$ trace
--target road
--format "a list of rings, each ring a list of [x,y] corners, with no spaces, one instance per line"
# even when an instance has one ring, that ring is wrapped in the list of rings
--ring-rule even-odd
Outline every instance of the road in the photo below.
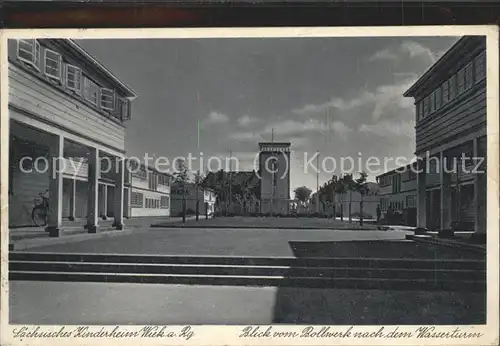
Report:
[[[21,324],[191,324],[268,324],[272,323],[401,325],[406,324],[462,324],[485,323],[485,297],[481,293],[372,290],[312,289],[277,287],[260,287],[193,286],[152,284],[29,282],[10,282],[10,323]]]

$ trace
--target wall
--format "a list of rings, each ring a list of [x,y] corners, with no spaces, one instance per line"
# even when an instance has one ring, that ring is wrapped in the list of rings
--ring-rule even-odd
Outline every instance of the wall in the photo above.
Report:
[[[124,127],[116,121],[108,118],[76,98],[61,90],[40,73],[23,67],[14,60],[9,60],[9,104],[34,114],[38,117],[89,138],[94,138],[106,145],[119,150],[124,150]],[[17,45],[15,40],[9,40],[9,58],[15,57]]]
[[[470,90],[470,93],[465,94],[458,102],[453,104],[448,108],[417,123],[416,130],[416,151],[419,153],[429,149],[440,144],[445,143],[459,136],[463,133],[471,132],[481,127],[486,126],[486,95],[483,81],[481,86],[478,85],[476,89]]]

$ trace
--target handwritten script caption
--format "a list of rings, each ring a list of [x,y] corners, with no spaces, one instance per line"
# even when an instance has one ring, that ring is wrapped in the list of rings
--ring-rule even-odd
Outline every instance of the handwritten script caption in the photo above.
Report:
[[[258,326],[245,326],[242,330],[238,338],[317,338],[346,339],[352,338],[357,339],[381,338],[390,339],[428,339],[433,338],[456,339],[474,339],[481,338],[484,334],[477,332],[467,332],[457,327],[451,331],[447,330],[441,330],[434,326],[421,326],[413,330],[400,330],[400,327],[388,327],[382,326],[368,332],[366,327],[359,327],[351,326],[340,329],[327,326],[322,327],[318,326],[308,326],[299,331],[286,330],[286,328],[270,326],[266,327]]]
[[[187,326],[179,328],[175,328],[166,326],[146,326],[139,328],[128,328],[119,326],[101,327],[80,326],[72,327],[61,326],[58,330],[54,330],[48,331],[39,326],[30,327],[24,326],[13,330],[13,337],[18,339],[39,338],[175,338],[188,340],[195,336],[195,332],[191,326]]]

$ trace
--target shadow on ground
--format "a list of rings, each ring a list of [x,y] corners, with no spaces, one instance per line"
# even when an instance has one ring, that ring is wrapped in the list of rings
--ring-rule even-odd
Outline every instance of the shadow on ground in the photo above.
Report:
[[[448,291],[432,291],[364,289],[277,287],[272,323],[354,325],[375,325],[380,324],[403,325],[426,324],[448,325],[465,324],[486,324],[486,292]],[[337,257],[439,259],[445,260],[454,259],[485,260],[484,255],[440,246],[403,241],[380,241],[320,242],[292,241],[288,243],[296,257]],[[294,272],[294,268],[290,268],[290,273]]]
[[[485,260],[485,255],[476,252],[465,250],[459,250],[438,245],[420,243],[409,241],[403,241],[374,240],[372,241],[319,241],[315,242],[305,241],[290,241],[289,244],[295,257],[345,257],[368,258],[411,258],[434,259],[470,259]]]
[[[393,325],[413,325],[428,324],[433,325],[486,324],[486,298],[484,293],[455,292],[401,291],[369,290],[292,288],[288,287],[280,287],[277,292],[274,309],[273,323],[352,325],[376,325],[380,324]]]

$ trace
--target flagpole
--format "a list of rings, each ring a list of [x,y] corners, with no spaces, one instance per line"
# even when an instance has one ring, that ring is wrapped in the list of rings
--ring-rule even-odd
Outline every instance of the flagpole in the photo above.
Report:
[[[317,170],[316,175],[316,212],[319,212],[319,149],[317,152],[316,167]]]
[[[232,202],[232,165],[231,163],[232,151],[230,148],[229,153],[229,208],[227,209],[231,210]]]

